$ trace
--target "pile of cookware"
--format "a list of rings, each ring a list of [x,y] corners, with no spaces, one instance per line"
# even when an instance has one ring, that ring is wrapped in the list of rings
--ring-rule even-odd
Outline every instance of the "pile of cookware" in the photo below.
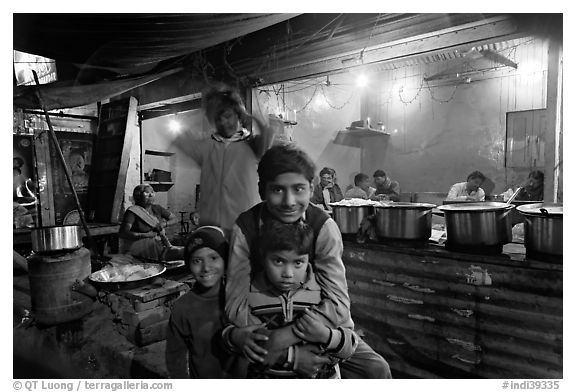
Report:
[[[431,212],[435,205],[424,203],[410,203],[353,199],[347,199],[329,205],[333,208],[333,217],[339,227],[342,234],[356,234],[365,218],[371,217],[378,238],[385,240],[427,241],[431,234]]]
[[[561,203],[535,203],[516,206],[510,203],[496,202],[471,202],[447,204],[437,207],[433,204],[421,203],[409,203],[355,199],[346,199],[330,205],[333,211],[333,217],[343,235],[356,234],[368,220],[373,227],[379,240],[418,241],[428,241],[431,235],[432,213],[444,216],[447,240],[446,247],[453,250],[475,253],[501,253],[504,245],[512,241],[512,227],[514,222],[511,218],[511,212],[515,209],[523,216],[525,244],[528,257],[543,260],[562,260],[562,242],[563,208]]]

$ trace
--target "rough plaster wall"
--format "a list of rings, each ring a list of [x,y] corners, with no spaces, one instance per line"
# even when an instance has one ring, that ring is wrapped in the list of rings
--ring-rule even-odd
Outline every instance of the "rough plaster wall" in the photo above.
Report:
[[[286,130],[302,149],[308,153],[317,166],[316,176],[324,166],[332,167],[337,172],[337,181],[343,191],[353,182],[353,178],[360,170],[360,148],[339,145],[334,143],[334,139],[338,131],[345,129],[353,121],[360,119],[359,92],[352,84],[354,79],[351,75],[337,75],[330,77],[332,85],[328,87],[313,86],[325,81],[321,78],[295,87],[286,86],[285,102],[287,110],[295,110],[298,124]],[[284,107],[281,93],[277,95],[269,85],[254,91],[253,100],[258,102],[263,113],[278,114],[284,112]],[[280,92],[280,85],[274,85],[276,92]],[[313,85],[308,88],[302,88],[307,85]]]
[[[143,152],[148,149],[175,153],[170,157],[163,157],[143,155],[143,172],[148,172],[153,168],[172,171],[172,179],[175,185],[166,192],[156,192],[156,202],[166,207],[180,217],[179,211],[191,212],[195,210],[195,187],[200,181],[200,168],[196,163],[185,151],[185,144],[191,141],[182,141],[182,136],[189,133],[194,134],[202,134],[204,130],[204,124],[203,115],[199,109],[178,114],[159,117],[143,121],[142,126]],[[175,133],[169,129],[169,122],[173,118],[181,124],[181,131]]]
[[[366,163],[382,168],[399,181],[403,192],[446,192],[453,183],[465,180],[467,175],[474,170],[481,170],[488,178],[484,188],[489,193],[499,193],[527,177],[528,169],[504,169],[506,126],[506,112],[544,108],[546,93],[546,71],[547,65],[544,44],[539,40],[526,45],[517,47],[514,53],[503,52],[519,64],[518,70],[507,68],[472,77],[471,83],[428,88],[422,81],[423,74],[430,75],[441,71],[448,66],[443,63],[408,67],[371,76],[372,84],[362,101],[362,115],[371,117],[372,122],[383,121],[391,135],[387,145],[377,162]]]

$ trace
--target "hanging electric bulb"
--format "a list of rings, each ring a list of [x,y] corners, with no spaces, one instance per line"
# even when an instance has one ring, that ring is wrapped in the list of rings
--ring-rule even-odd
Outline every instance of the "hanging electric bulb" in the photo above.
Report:
[[[361,74],[357,77],[356,81],[356,85],[361,88],[365,87],[367,85],[368,81],[368,80],[366,76],[367,75]]]
[[[180,123],[175,119],[171,119],[169,122],[168,126],[170,130],[170,131],[175,133],[180,131],[181,127]]]

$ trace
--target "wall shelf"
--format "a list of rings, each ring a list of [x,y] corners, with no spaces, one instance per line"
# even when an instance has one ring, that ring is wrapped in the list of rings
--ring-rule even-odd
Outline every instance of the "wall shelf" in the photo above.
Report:
[[[172,156],[175,154],[171,152],[160,151],[152,150],[145,150],[145,154],[150,155],[161,156],[165,156],[167,157]]]
[[[174,182],[165,182],[149,181],[145,181],[145,183],[150,184],[154,190],[154,191],[159,192],[165,192],[169,190],[174,184]]]

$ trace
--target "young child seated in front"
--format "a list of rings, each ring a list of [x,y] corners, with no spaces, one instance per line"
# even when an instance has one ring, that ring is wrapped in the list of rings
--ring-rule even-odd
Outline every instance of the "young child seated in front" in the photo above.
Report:
[[[296,224],[287,224],[274,220],[266,223],[258,240],[258,246],[263,264],[261,269],[255,273],[248,296],[248,304],[253,315],[267,325],[256,332],[265,334],[290,325],[296,320],[307,333],[303,343],[290,346],[282,346],[281,342],[274,343],[272,339],[262,344],[271,354],[269,364],[254,363],[248,366],[248,378],[300,378],[311,375],[293,366],[303,362],[297,360],[303,344],[311,344],[316,346],[316,353],[322,357],[316,365],[314,378],[339,378],[338,361],[350,357],[356,348],[358,338],[350,328],[328,328],[308,308],[319,303],[321,299],[321,289],[317,282],[309,261],[310,254],[313,250],[314,236],[312,228],[303,222]]]
[[[214,226],[204,226],[195,230],[187,242],[184,251],[186,265],[190,270],[195,282],[191,290],[176,301],[172,310],[167,334],[166,355],[166,364],[171,378],[233,378],[246,376],[237,357],[231,356],[220,342],[221,334],[224,326],[223,315],[224,291],[223,277],[227,262],[228,244],[221,229]]]

